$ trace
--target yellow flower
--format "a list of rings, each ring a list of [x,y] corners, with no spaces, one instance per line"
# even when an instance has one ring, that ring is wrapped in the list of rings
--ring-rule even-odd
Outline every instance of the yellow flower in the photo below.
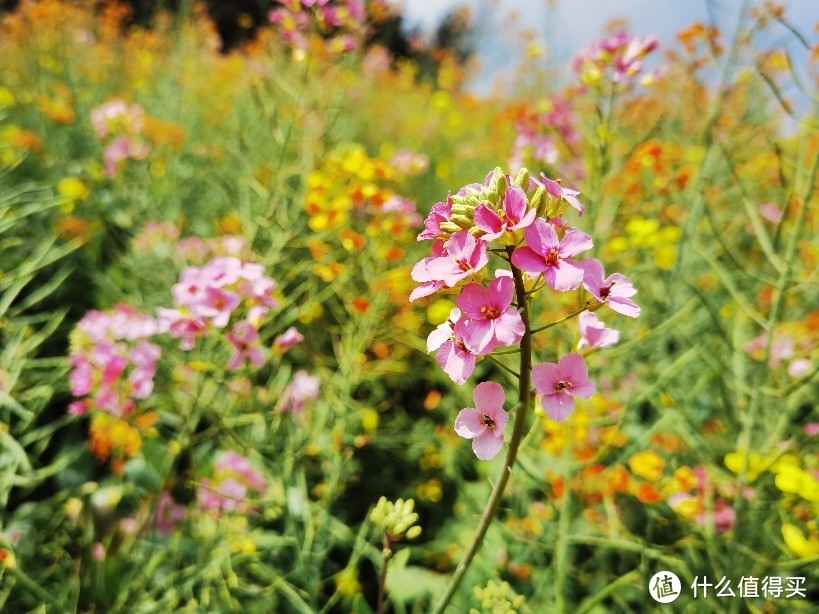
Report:
[[[737,451],[727,454],[724,458],[725,465],[729,470],[738,475],[745,470],[748,481],[752,482],[756,480],[760,473],[766,470],[771,466],[773,459],[769,456],[764,456],[756,452],[749,452]]]
[[[664,459],[658,454],[652,450],[637,452],[630,457],[628,462],[631,469],[634,474],[649,481],[657,481],[661,476],[666,463]]]
[[[812,502],[819,502],[819,481],[810,473],[794,465],[784,465],[779,471],[775,479],[775,484],[782,492],[796,494]]]
[[[89,196],[90,192],[88,186],[82,181],[75,177],[67,177],[60,180],[57,185],[57,190],[59,194],[69,202],[74,202],[80,200],[84,200]]]
[[[781,530],[786,545],[798,558],[810,558],[819,555],[819,535],[814,533],[805,538],[800,529],[793,525],[789,524],[783,524]]]

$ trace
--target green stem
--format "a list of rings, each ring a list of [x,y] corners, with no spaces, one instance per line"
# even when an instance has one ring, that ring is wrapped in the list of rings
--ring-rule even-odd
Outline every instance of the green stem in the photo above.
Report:
[[[525,331],[520,344],[521,352],[521,360],[519,386],[519,410],[516,414],[512,433],[503,468],[495,484],[487,502],[470,546],[464,554],[448,584],[447,589],[434,608],[434,614],[442,614],[450,602],[471,563],[481,546],[491,523],[495,516],[513,468],[524,431],[530,403],[532,353],[530,324],[526,293],[521,272],[514,265],[512,269],[518,305],[525,306],[520,311],[525,327]],[[507,251],[510,257],[514,247],[508,247]]]
[[[585,304],[583,307],[571,313],[566,316],[551,323],[535,329],[531,331],[532,335],[557,325],[577,316],[581,313],[586,310]]]

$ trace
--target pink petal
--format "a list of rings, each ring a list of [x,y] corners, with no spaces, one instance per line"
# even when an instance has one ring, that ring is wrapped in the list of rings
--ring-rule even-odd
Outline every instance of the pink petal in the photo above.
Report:
[[[514,295],[514,282],[513,278],[504,276],[498,277],[489,283],[488,292],[489,305],[501,311],[507,309],[511,303]]]
[[[541,218],[538,218],[526,229],[524,235],[527,243],[531,249],[540,254],[545,255],[552,249],[559,249],[559,241],[553,226]]]
[[[503,445],[503,439],[494,435],[491,430],[487,430],[485,433],[473,439],[472,448],[477,458],[481,460],[490,460],[499,453]]]
[[[475,208],[474,215],[475,226],[487,233],[484,237],[485,240],[492,240],[500,236],[504,232],[503,223],[499,215],[488,206],[482,203]]]
[[[512,255],[511,261],[514,266],[524,271],[531,273],[543,273],[549,268],[546,264],[544,257],[528,246],[516,248]]]
[[[567,418],[574,411],[574,398],[564,391],[541,396],[541,403],[548,416],[554,420],[561,421]]]
[[[503,407],[505,400],[505,394],[502,386],[494,382],[482,382],[476,386],[473,396],[476,409],[480,414],[489,414]]]
[[[485,314],[480,310],[489,305],[489,298],[486,290],[479,284],[475,283],[471,283],[463,288],[456,300],[456,305],[460,308],[467,318],[474,319],[485,319]]]
[[[558,373],[559,379],[574,383],[588,378],[588,368],[584,359],[579,353],[570,353],[561,358],[558,363]]]
[[[525,213],[528,202],[524,191],[521,187],[512,186],[506,189],[504,197],[503,206],[507,219],[520,221]]]
[[[566,233],[560,243],[560,248],[559,252],[562,258],[570,258],[593,247],[593,242],[590,236],[579,230],[573,229]]]
[[[519,313],[515,309],[510,309],[494,321],[494,335],[496,339],[501,345],[508,346],[518,343],[522,338],[525,331],[525,326]]]
[[[596,384],[590,380],[586,379],[578,382],[573,382],[571,387],[569,390],[573,395],[583,399],[588,399],[596,390]]]
[[[539,395],[543,395],[552,392],[557,382],[560,381],[560,375],[558,369],[558,365],[554,363],[538,363],[532,369],[532,382]]]
[[[582,282],[584,277],[583,270],[574,264],[567,261],[558,261],[557,265],[553,267],[545,267],[544,274],[544,278],[549,286],[558,291],[568,291],[577,288]]]
[[[477,320],[468,320],[458,327],[458,333],[464,343],[470,351],[476,354],[481,355],[491,352],[494,348],[492,343],[494,339],[494,327],[491,321],[483,319]]]
[[[487,429],[486,425],[482,423],[483,413],[475,409],[469,408],[464,408],[459,412],[455,422],[455,431],[460,436],[468,439],[472,439],[482,434]]]
[[[587,258],[578,263],[578,266],[584,271],[583,284],[594,296],[599,297],[600,288],[603,284],[604,276],[604,269],[602,264],[598,259]]]
[[[626,316],[635,318],[640,316],[640,307],[633,303],[630,299],[610,296],[606,301],[606,304],[614,311]]]

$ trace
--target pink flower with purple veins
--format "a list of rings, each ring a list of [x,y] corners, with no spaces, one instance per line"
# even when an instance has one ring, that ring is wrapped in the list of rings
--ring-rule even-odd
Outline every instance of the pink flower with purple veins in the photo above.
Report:
[[[473,396],[475,408],[465,408],[460,411],[455,422],[455,431],[460,436],[472,440],[472,449],[479,460],[489,460],[499,453],[503,445],[503,432],[508,421],[508,413],[502,408],[506,398],[502,386],[493,382],[482,382],[476,386]]]
[[[556,363],[542,363],[535,365],[532,369],[532,382],[541,401],[543,408],[549,417],[559,422],[565,419],[574,411],[575,397],[587,399],[595,392],[596,386],[588,377],[588,368],[582,356],[576,353],[570,353],[562,358]]]
[[[558,239],[554,226],[539,217],[525,231],[525,238],[528,245],[516,249],[512,255],[512,264],[520,269],[529,273],[541,273],[549,286],[558,291],[567,291],[579,287],[584,278],[584,270],[571,257],[591,248],[593,244],[590,236],[576,229],[571,229],[566,232],[562,240]]]
[[[475,274],[485,267],[488,262],[487,245],[485,241],[478,240],[466,230],[462,230],[453,234],[445,244],[446,256],[434,258],[427,262],[424,273],[418,278],[413,270],[413,279],[420,282],[441,281],[448,286],[452,287]]]
[[[584,272],[583,285],[594,297],[598,301],[607,305],[613,310],[621,314],[635,318],[640,315],[640,308],[629,298],[635,295],[637,291],[626,276],[615,273],[606,278],[603,265],[597,259],[587,259],[579,263]]]
[[[608,347],[617,343],[620,337],[620,332],[616,330],[606,328],[603,322],[600,321],[595,313],[588,311],[584,311],[579,315],[578,322],[580,333],[580,340],[576,349],[581,350]]]
[[[456,301],[457,306],[461,309],[466,319],[463,326],[464,334],[463,340],[468,349],[476,354],[487,354],[499,346],[512,346],[522,339],[525,329],[521,316],[511,305],[514,294],[514,280],[506,276],[496,278],[489,283],[487,288],[483,288],[480,284],[472,283],[464,287]]]
[[[511,233],[516,230],[523,229],[531,225],[536,216],[536,210],[527,208],[528,203],[525,191],[519,187],[513,186],[506,189],[500,211],[496,211],[486,203],[482,203],[475,208],[474,215],[475,226],[485,233],[482,238],[485,242],[500,238],[506,233]]]
[[[240,321],[235,324],[232,331],[226,333],[226,338],[234,348],[225,368],[229,370],[236,370],[248,360],[254,367],[259,368],[263,366],[265,362],[264,356],[259,343],[259,332],[247,321]]]

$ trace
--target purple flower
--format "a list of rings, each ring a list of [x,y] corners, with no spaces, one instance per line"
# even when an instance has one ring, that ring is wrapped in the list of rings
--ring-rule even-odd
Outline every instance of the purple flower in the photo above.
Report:
[[[638,293],[626,276],[615,272],[606,279],[602,263],[595,259],[587,259],[578,264],[583,270],[583,285],[594,297],[598,301],[607,305],[613,310],[624,315],[635,318],[640,315],[640,308],[629,298]]]
[[[482,460],[490,460],[501,450],[503,443],[503,432],[508,420],[508,414],[503,408],[505,396],[502,386],[493,382],[482,382],[476,386],[473,396],[475,408],[465,408],[460,411],[455,422],[455,431],[460,436],[472,440],[472,448],[476,456]]]
[[[595,392],[596,386],[588,377],[588,368],[581,354],[571,353],[562,358],[556,363],[542,363],[535,365],[532,369],[532,382],[540,399],[543,407],[549,417],[555,420],[562,421],[570,415],[574,408],[574,397],[587,399]]]
[[[525,231],[525,238],[528,245],[516,249],[512,255],[512,265],[530,273],[542,273],[548,285],[557,291],[568,291],[576,288],[583,282],[584,274],[583,269],[571,258],[583,251],[590,249],[593,245],[591,237],[576,229],[568,230],[562,240],[558,239],[556,231],[551,224],[538,217]]]
[[[464,342],[468,349],[477,354],[487,354],[497,347],[514,345],[520,341],[525,331],[522,319],[518,312],[510,307],[514,293],[514,280],[506,276],[493,279],[485,290],[480,284],[472,283],[466,286],[458,297],[456,303],[463,313],[466,320],[463,326],[464,332]]]
[[[579,315],[578,323],[581,337],[577,347],[578,350],[608,347],[618,342],[620,335],[619,331],[606,328],[603,322],[599,320],[595,313],[588,311],[584,311]]]

